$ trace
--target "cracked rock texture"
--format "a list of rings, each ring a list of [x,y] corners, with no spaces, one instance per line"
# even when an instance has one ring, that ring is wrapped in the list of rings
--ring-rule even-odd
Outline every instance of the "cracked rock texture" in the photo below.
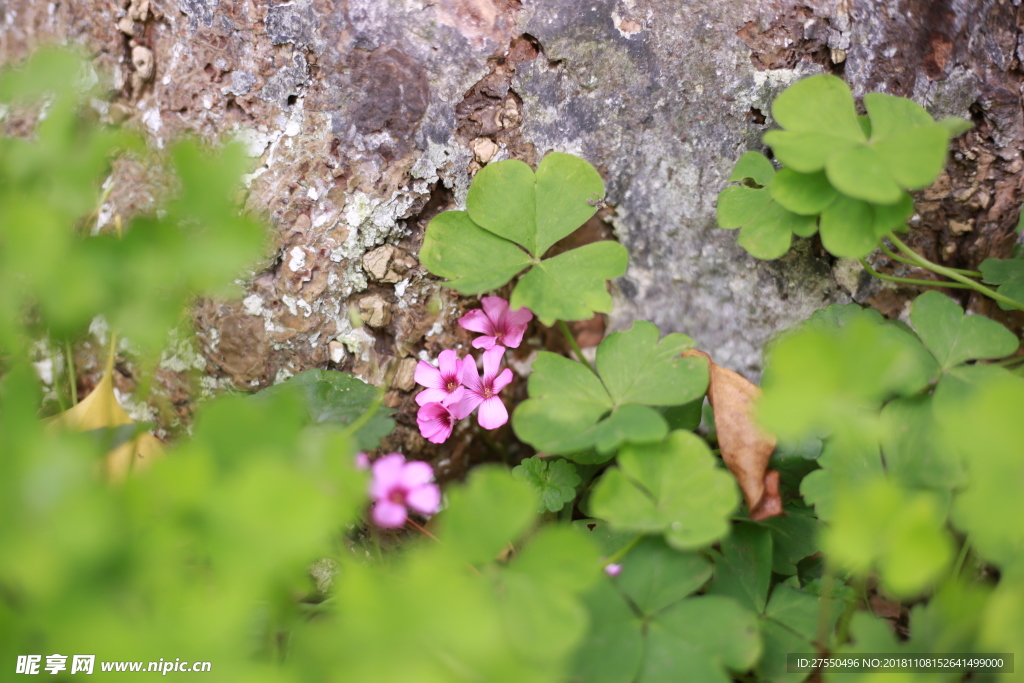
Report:
[[[0,61],[14,63],[44,41],[68,41],[87,45],[109,87],[111,120],[129,119],[159,146],[186,132],[244,140],[254,163],[247,208],[266,215],[274,227],[275,252],[250,279],[242,302],[203,302],[194,313],[207,375],[226,385],[255,390],[310,367],[346,368],[375,383],[391,371],[402,376],[387,401],[410,409],[409,358],[434,358],[445,345],[469,342],[453,323],[468,303],[438,285],[415,261],[426,224],[438,211],[461,207],[472,175],[484,164],[512,157],[535,163],[551,150],[579,154],[595,164],[606,180],[610,207],[599,214],[631,253],[630,270],[614,284],[617,306],[607,325],[619,329],[639,317],[690,335],[721,364],[754,377],[759,373],[762,347],[772,334],[831,302],[863,301],[899,316],[912,292],[881,285],[850,264],[833,262],[814,240],[798,240],[789,255],[775,262],[758,262],[735,245],[735,234],[715,228],[715,200],[737,156],[761,147],[773,97],[798,77],[826,71],[843,76],[859,95],[874,89],[915,98],[935,114],[970,117],[977,127],[956,143],[949,172],[920,196],[912,241],[930,257],[953,266],[973,267],[985,257],[1008,255],[1021,197],[1021,30],[1024,14],[1015,0],[354,0],[7,0],[0,8]],[[146,210],[150,193],[128,191],[139,179],[138,169],[121,168],[104,217]],[[876,256],[874,265],[890,272],[905,268]],[[594,325],[578,325],[579,333],[594,338]]]

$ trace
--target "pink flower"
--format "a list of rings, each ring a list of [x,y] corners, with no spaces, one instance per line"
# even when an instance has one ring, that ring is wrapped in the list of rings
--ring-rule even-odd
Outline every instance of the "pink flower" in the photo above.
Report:
[[[489,296],[482,298],[483,310],[477,309],[469,312],[460,318],[459,323],[465,329],[483,334],[472,342],[474,348],[489,349],[497,345],[513,348],[519,347],[528,324],[533,318],[532,312],[524,307],[510,312],[508,302],[501,297]]]
[[[355,463],[356,469],[361,470],[366,470],[370,469],[371,463],[368,455],[364,452],[359,452],[355,457]]]
[[[480,377],[475,363],[468,360],[463,365],[463,382],[466,390],[461,401],[451,411],[458,420],[471,414],[479,405],[478,423],[485,429],[494,429],[505,424],[508,419],[508,412],[497,394],[512,381],[513,376],[511,370],[507,368],[498,373],[505,348],[501,346],[494,346],[483,353],[484,377]]]
[[[612,577],[618,576],[623,568],[621,564],[610,563],[605,566],[604,570],[606,574]]]
[[[439,369],[421,360],[416,367],[414,378],[417,383],[427,388],[416,396],[416,402],[421,406],[436,402],[446,406],[456,403],[462,398],[464,391],[461,380],[461,375],[464,361],[458,358],[457,352],[453,350],[446,350],[441,352],[438,359]]]
[[[436,484],[431,483],[433,471],[430,465],[421,461],[406,462],[404,456],[398,453],[390,453],[372,463],[372,472],[373,478],[370,485],[370,496],[375,500],[372,512],[373,521],[379,526],[385,528],[398,528],[404,526],[407,516],[407,507],[425,515],[436,514],[440,505],[440,492]]]
[[[417,422],[422,436],[432,443],[439,444],[444,442],[449,438],[458,419],[447,406],[437,402],[424,404],[419,410],[417,416]]]

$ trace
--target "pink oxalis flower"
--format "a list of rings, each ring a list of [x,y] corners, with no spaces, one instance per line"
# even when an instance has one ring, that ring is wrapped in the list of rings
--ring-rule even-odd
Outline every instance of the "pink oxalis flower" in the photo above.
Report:
[[[383,528],[399,528],[405,524],[408,508],[425,515],[436,514],[440,505],[440,492],[436,484],[431,483],[434,475],[430,465],[421,461],[406,462],[404,456],[398,453],[390,453],[375,461],[372,466],[372,480],[370,486],[370,494],[374,501],[372,516],[374,523]]]
[[[441,352],[438,359],[439,367],[436,368],[424,361],[419,361],[414,376],[415,382],[427,388],[416,396],[417,403],[421,406],[436,402],[447,406],[458,402],[463,396],[464,391],[461,378],[464,361],[458,358],[457,352],[453,350],[446,350]]]
[[[424,404],[419,410],[417,416],[417,423],[422,436],[431,442],[437,444],[444,443],[450,436],[455,424],[460,418],[456,416],[448,406],[438,402]]]
[[[486,429],[495,429],[505,424],[508,420],[507,410],[498,395],[512,380],[513,376],[511,370],[507,368],[498,373],[505,348],[501,346],[494,346],[483,353],[484,376],[480,377],[475,363],[468,359],[463,365],[463,381],[465,392],[461,401],[451,411],[460,419],[467,416],[479,406],[478,421],[480,426]]]
[[[524,307],[510,312],[508,302],[500,297],[488,296],[481,298],[483,309],[472,310],[460,318],[459,323],[463,328],[484,335],[473,340],[472,344],[474,348],[490,349],[496,345],[514,348],[519,346],[528,324],[533,318],[532,312]]]
[[[621,572],[622,568],[622,564],[610,563],[603,568],[606,574],[612,577],[618,576]]]

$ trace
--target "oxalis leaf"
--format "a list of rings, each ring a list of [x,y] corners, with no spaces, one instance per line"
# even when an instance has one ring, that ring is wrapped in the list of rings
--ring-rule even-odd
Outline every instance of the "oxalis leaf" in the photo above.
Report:
[[[987,284],[998,285],[995,291],[1018,302],[1024,302],[1024,259],[994,259],[990,258],[983,261],[980,265],[980,269],[983,275],[983,281]],[[1012,307],[998,301],[1001,310],[1012,310]]]
[[[253,400],[265,400],[282,392],[293,391],[302,399],[312,424],[345,426],[353,422],[367,410],[378,396],[378,389],[347,373],[328,370],[313,369],[302,372],[277,385],[268,388],[254,395]],[[380,439],[391,433],[395,424],[390,417],[391,409],[380,407],[370,420],[356,432],[355,439],[359,448],[366,451],[376,448]]]
[[[769,160],[758,152],[748,152],[738,161],[729,182],[751,181],[757,186],[739,185],[728,187],[719,194],[716,214],[719,227],[726,229],[740,229],[738,243],[755,257],[766,260],[779,258],[789,250],[793,233],[807,238],[817,232],[817,221],[815,215],[799,215],[783,205],[770,188],[781,175],[785,184],[786,175],[776,173]],[[813,190],[801,194],[798,181],[780,191],[776,190],[784,199],[797,196],[790,204],[805,208],[815,202],[821,203],[821,198],[813,195]]]
[[[931,291],[918,296],[912,305],[911,322],[924,344],[935,357],[944,371],[969,360],[1000,358],[1010,355],[1017,350],[1019,343],[1015,335],[999,323],[982,316],[974,315],[965,317],[963,309],[947,296],[935,291]]]
[[[896,325],[882,322],[879,315],[859,311],[857,307],[829,307],[826,312],[812,319],[799,330],[783,336],[770,347],[762,383],[763,395],[757,407],[758,418],[763,426],[781,439],[794,442],[810,436],[823,436],[837,430],[859,429],[875,415],[884,401],[896,395],[909,396],[924,388],[938,372],[938,365],[912,333]]]
[[[531,457],[524,460],[512,470],[513,477],[526,482],[534,489],[541,501],[542,508],[552,512],[557,512],[576,497],[576,487],[582,482],[574,465],[564,459],[547,459],[539,457]]]
[[[707,561],[697,554],[675,552],[656,539],[646,539],[623,558],[621,574],[617,578],[603,580],[585,599],[590,615],[590,628],[576,656],[572,679],[594,683],[652,683],[679,679],[680,672],[685,672],[685,679],[710,683],[727,683],[733,679],[728,671],[745,671],[755,664],[761,651],[756,616],[727,596],[689,596],[708,580],[711,571]]]
[[[847,85],[834,75],[819,75],[805,79],[789,87],[773,102],[772,113],[784,130],[766,132],[764,139],[779,160],[794,171],[807,174],[824,171],[831,185],[846,196],[874,204],[889,205],[904,201],[905,190],[921,189],[932,183],[943,167],[950,137],[962,133],[970,125],[965,121],[950,118],[937,122],[921,107],[908,99],[877,93],[867,94],[863,99],[870,119],[869,138],[858,120],[852,95]]]
[[[834,518],[823,536],[823,546],[831,561],[856,573],[865,574],[875,565],[879,569],[883,586],[896,596],[913,597],[926,589],[941,577],[953,554],[952,540],[946,528],[945,512],[938,496],[928,492],[908,491],[889,479],[878,477],[857,484],[838,487]]]
[[[582,364],[549,352],[539,352],[528,385],[530,398],[516,408],[511,421],[517,436],[541,451],[569,456],[594,447],[606,461],[622,443],[658,443],[669,431],[664,417],[650,406],[672,406],[684,404],[702,397],[708,386],[708,366],[703,358],[682,358],[678,355],[692,346],[692,340],[684,335],[672,334],[660,339],[657,327],[645,321],[637,321],[630,330],[610,334],[597,348],[597,376]]]
[[[467,212],[449,211],[436,216],[428,226],[420,256],[421,262],[434,274],[449,280],[448,285],[465,294],[477,294],[501,287],[526,268],[530,269],[514,288],[510,303],[513,308],[528,307],[548,326],[556,320],[581,320],[590,318],[595,312],[609,312],[612,304],[605,282],[623,275],[629,258],[624,246],[612,241],[594,243],[542,260],[543,255],[551,246],[577,229],[595,213],[598,202],[604,197],[604,184],[596,170],[585,161],[572,155],[551,153],[542,160],[536,172],[519,160],[507,160],[485,166],[475,177],[466,199]]]
[[[690,432],[673,431],[661,444],[645,446],[628,445],[619,452],[617,468],[608,469],[596,485],[590,501],[590,509],[595,516],[606,520],[616,529],[650,533],[664,533],[667,542],[675,548],[684,550],[703,547],[726,535],[729,529],[728,518],[739,502],[734,479],[727,472],[717,467],[708,447],[702,440]]]

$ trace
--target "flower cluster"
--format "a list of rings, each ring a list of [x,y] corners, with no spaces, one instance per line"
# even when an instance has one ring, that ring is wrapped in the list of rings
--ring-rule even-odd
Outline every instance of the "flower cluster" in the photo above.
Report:
[[[356,466],[360,469],[372,469],[372,479],[370,483],[369,493],[374,502],[371,515],[374,523],[383,528],[400,528],[405,524],[409,508],[423,515],[432,515],[438,512],[441,500],[440,491],[437,485],[432,482],[434,475],[432,467],[427,462],[417,461],[407,462],[401,453],[388,453],[371,464],[366,453],[359,453],[356,458]]]
[[[469,312],[458,321],[463,328],[482,334],[472,342],[474,348],[483,349],[483,377],[479,373],[474,357],[459,358],[455,350],[442,351],[438,359],[438,368],[420,360],[415,373],[415,381],[426,388],[415,398],[420,407],[417,416],[417,422],[422,436],[433,443],[442,443],[449,438],[456,423],[478,410],[478,424],[485,429],[495,429],[508,422],[508,413],[498,394],[512,381],[512,372],[508,368],[500,369],[506,348],[517,348],[533,315],[526,307],[510,312],[508,302],[500,297],[489,296],[482,299],[483,308]]]

